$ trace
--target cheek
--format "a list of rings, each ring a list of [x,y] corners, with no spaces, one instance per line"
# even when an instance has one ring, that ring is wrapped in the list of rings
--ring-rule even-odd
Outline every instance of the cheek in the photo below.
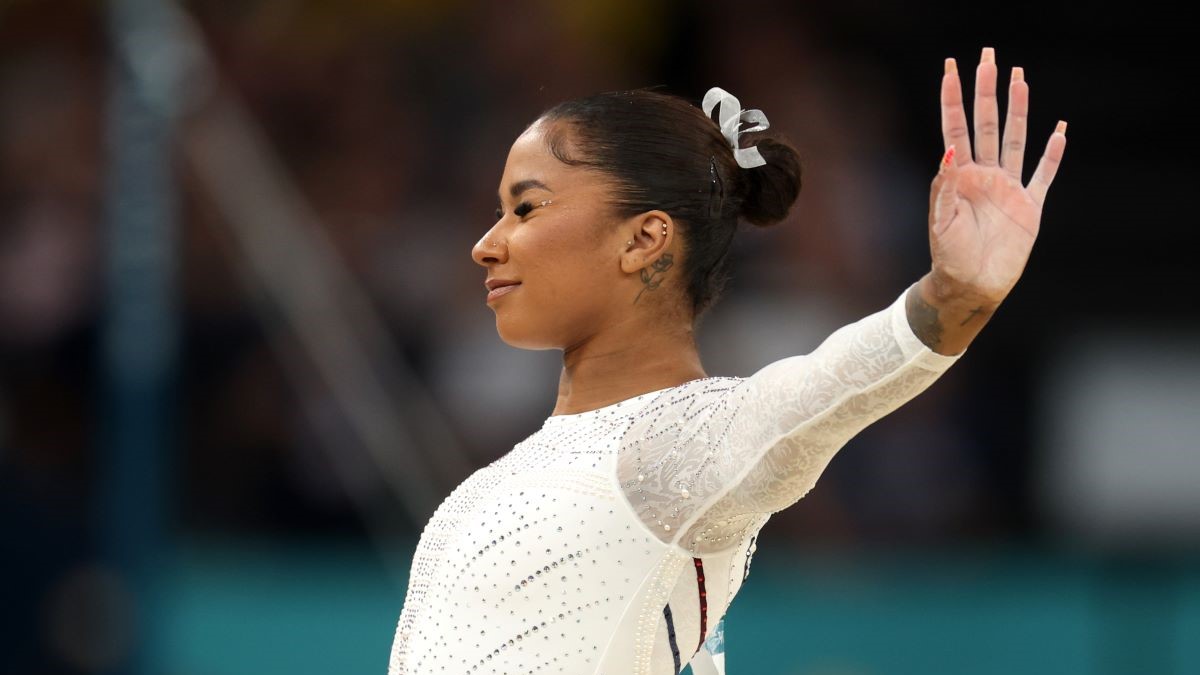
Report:
[[[593,305],[596,300],[607,296],[605,289],[611,289],[613,283],[612,270],[597,247],[595,240],[574,232],[540,232],[523,242],[528,263],[522,266],[539,299],[555,307],[564,308]]]

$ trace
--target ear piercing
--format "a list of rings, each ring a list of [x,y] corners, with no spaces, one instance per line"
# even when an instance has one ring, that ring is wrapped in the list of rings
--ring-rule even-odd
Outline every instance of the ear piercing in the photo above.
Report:
[[[666,222],[662,223],[663,231],[662,233],[665,237],[667,234],[667,227]],[[627,240],[627,245],[631,245],[633,244],[633,240],[629,240],[628,242]]]
[[[662,223],[663,231],[662,233],[665,237],[667,234],[667,227],[666,222]],[[629,240],[628,242],[627,240],[627,245],[631,245],[634,243],[633,240]]]

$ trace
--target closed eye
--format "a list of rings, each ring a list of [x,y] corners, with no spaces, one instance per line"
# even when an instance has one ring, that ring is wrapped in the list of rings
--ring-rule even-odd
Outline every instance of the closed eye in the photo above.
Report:
[[[514,214],[522,218],[532,211],[534,208],[532,204],[528,202],[521,202],[513,211]],[[497,220],[503,218],[504,213],[502,208],[498,207],[495,212],[495,216]]]

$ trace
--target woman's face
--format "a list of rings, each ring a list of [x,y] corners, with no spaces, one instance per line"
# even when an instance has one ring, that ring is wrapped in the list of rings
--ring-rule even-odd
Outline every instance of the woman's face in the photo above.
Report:
[[[622,270],[621,257],[632,249],[624,244],[636,234],[632,225],[625,227],[607,206],[612,183],[595,171],[562,163],[548,151],[545,140],[546,124],[539,120],[512,144],[499,187],[499,220],[472,249],[473,260],[487,269],[487,278],[520,282],[504,294],[488,298],[486,288],[481,289],[480,299],[494,310],[501,339],[512,346],[530,349],[570,348],[595,334],[615,316],[630,312],[637,276]]]

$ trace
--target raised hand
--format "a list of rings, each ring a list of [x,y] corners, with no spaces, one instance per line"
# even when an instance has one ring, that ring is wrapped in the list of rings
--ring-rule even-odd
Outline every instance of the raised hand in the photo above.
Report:
[[[1038,233],[1045,196],[1062,160],[1066,143],[1066,121],[1059,121],[1027,186],[1021,183],[1030,90],[1020,67],[1013,68],[1009,86],[1008,108],[1001,142],[996,90],[997,70],[993,48],[984,47],[975,78],[974,126],[976,147],[973,159],[959,76],[954,58],[947,58],[941,88],[942,129],[946,153],[931,186],[929,228],[933,282],[940,295],[957,296],[988,311],[1004,300],[1022,273]]]

